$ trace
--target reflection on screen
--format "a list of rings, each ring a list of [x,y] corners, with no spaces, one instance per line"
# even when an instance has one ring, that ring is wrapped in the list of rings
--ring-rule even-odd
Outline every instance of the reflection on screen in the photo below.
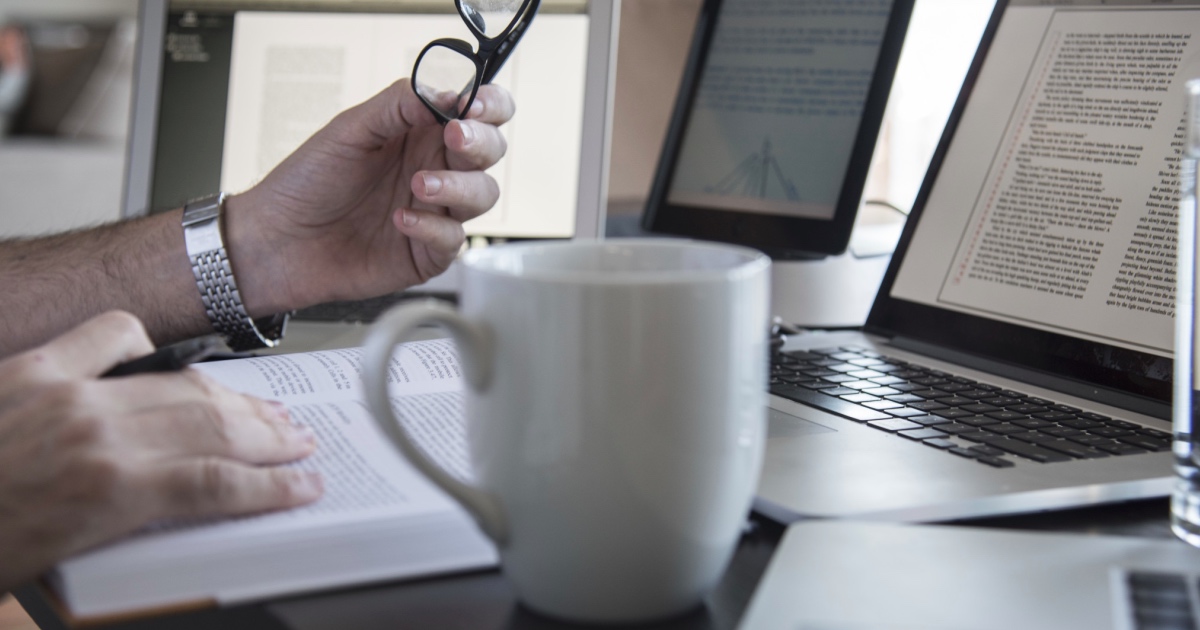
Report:
[[[684,135],[668,195],[670,204],[821,219],[833,217],[891,9],[892,0],[793,0],[787,3],[764,0],[725,0]]]

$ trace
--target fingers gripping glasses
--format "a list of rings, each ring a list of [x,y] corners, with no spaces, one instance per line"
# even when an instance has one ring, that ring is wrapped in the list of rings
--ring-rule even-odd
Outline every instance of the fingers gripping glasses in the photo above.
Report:
[[[478,52],[468,42],[453,38],[436,39],[425,46],[415,62],[412,74],[413,85],[418,96],[441,124],[463,117],[471,106],[481,85],[489,83],[495,76],[532,22],[541,0],[455,0],[456,9],[478,42]]]

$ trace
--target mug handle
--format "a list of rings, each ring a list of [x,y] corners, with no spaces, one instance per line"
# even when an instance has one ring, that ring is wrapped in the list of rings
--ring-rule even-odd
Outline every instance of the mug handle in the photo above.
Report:
[[[492,368],[492,338],[488,329],[463,317],[450,305],[442,301],[432,299],[400,305],[388,311],[372,326],[367,336],[364,351],[363,378],[366,397],[373,418],[407,460],[429,479],[455,499],[471,514],[484,533],[500,547],[507,540],[507,523],[498,500],[493,496],[448,474],[442,467],[426,457],[413,441],[407,430],[394,413],[388,393],[387,373],[395,347],[406,339],[414,329],[423,324],[439,324],[448,331],[457,344],[468,386],[477,391],[484,391],[490,383]]]

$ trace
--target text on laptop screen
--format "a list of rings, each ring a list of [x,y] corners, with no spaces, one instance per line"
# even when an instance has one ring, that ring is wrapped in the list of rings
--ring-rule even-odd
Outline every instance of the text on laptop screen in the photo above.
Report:
[[[1064,2],[1049,6],[1039,0],[1012,1],[1002,19],[932,188],[891,290],[892,297],[1162,356],[1171,355],[1174,308],[1174,266],[1179,159],[1183,140],[1183,83],[1200,72],[1200,2],[1111,5],[1100,2]]]
[[[215,145],[206,147],[213,156],[203,168],[216,171],[220,189],[235,192],[251,187],[309,136],[340,111],[361,102],[399,78],[409,76],[416,56],[427,42],[443,36],[475,41],[457,13],[387,13],[224,10],[220,11],[171,11],[167,28],[163,86],[151,205],[154,212],[172,208],[217,186],[198,177],[195,142],[179,143],[179,136],[195,137],[195,125],[206,125]],[[490,212],[466,224],[467,234],[504,237],[561,238],[574,236],[583,121],[585,69],[589,31],[586,13],[541,12],[494,80],[512,93],[520,111],[503,129],[509,152],[489,173],[498,181],[502,196]],[[208,85],[204,94],[197,94],[196,85]],[[443,8],[451,12],[454,4],[447,0]]]

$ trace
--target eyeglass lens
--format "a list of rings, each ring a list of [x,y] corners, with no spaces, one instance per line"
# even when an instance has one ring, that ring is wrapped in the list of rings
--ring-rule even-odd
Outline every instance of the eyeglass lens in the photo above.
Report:
[[[448,119],[462,118],[477,84],[479,68],[474,59],[466,52],[435,43],[426,50],[416,65],[413,76],[416,89],[428,104]],[[524,0],[462,0],[459,7],[464,20],[477,37],[490,40],[500,36],[517,19]]]
[[[515,19],[524,0],[462,0],[461,6],[462,12],[468,24],[478,35],[490,39],[497,37],[502,34]]]
[[[450,119],[460,118],[464,112],[476,81],[477,66],[473,60],[458,51],[442,46],[435,45],[429,48],[421,59],[415,72],[416,89],[429,105]]]

